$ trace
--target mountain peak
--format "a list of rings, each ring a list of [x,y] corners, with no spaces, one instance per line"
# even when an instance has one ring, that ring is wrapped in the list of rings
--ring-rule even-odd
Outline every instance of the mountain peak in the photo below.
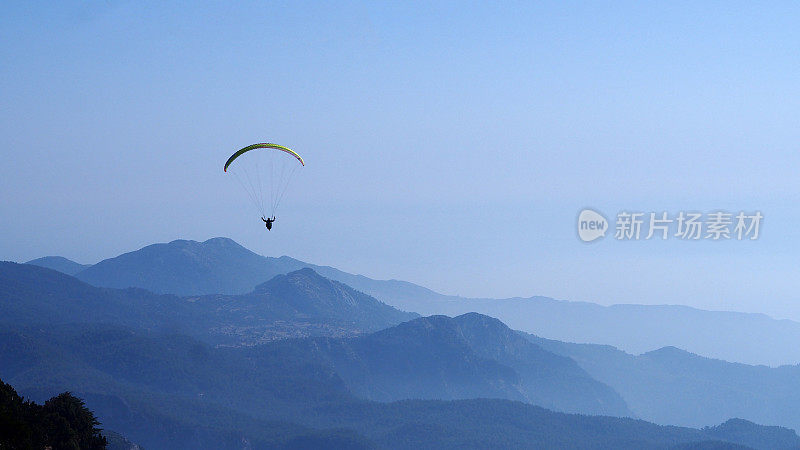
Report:
[[[298,276],[313,277],[330,281],[326,278],[320,275],[315,271],[312,268],[307,267],[288,273],[287,276],[292,276],[296,277]]]
[[[681,349],[674,346],[666,346],[661,348],[647,352],[643,353],[642,356],[653,358],[663,359],[686,358],[701,358],[695,354]]]
[[[225,237],[214,237],[202,242],[201,244],[206,245],[210,245],[230,247],[239,248],[245,248],[235,241],[229,238]]]
[[[329,286],[334,282],[320,275],[311,268],[306,267],[284,274],[279,274],[267,281],[258,285],[254,288],[253,293],[257,294],[271,291],[277,286],[288,283],[296,286],[300,284],[313,285],[318,287]]]
[[[60,256],[45,256],[47,257],[38,258],[27,262],[26,264],[34,265],[51,269],[69,275],[74,275],[90,266],[88,265],[84,265]]]
[[[738,418],[732,418],[717,426],[703,428],[704,432],[716,438],[734,442],[740,442],[755,448],[797,448],[798,437],[794,430],[788,428],[777,426],[768,426],[760,425],[750,421]]]
[[[421,317],[397,326],[410,330],[415,328],[421,330],[449,329],[462,334],[473,334],[476,330],[484,331],[489,330],[489,332],[495,336],[509,334],[514,334],[506,325],[497,319],[479,313],[471,312],[455,317],[451,317],[444,315],[434,315]]]
[[[214,237],[201,242],[201,241],[186,239],[176,239],[167,243],[162,243],[152,244],[143,248],[160,247],[196,247],[198,248],[211,247],[232,248],[245,250],[251,252],[233,240],[226,237]]]
[[[307,317],[327,317],[354,324],[366,329],[374,330],[415,318],[416,314],[400,311],[342,283],[325,278],[310,268],[303,268],[286,274],[277,275],[268,281],[259,285],[250,293],[242,297],[258,304],[268,304],[272,308],[279,308],[283,310],[292,311]]]
[[[139,287],[158,293],[171,293],[179,295],[218,294],[242,294],[250,291],[256,283],[272,278],[276,273],[280,273],[268,259],[254,253],[228,238],[217,237],[201,242],[180,239],[165,243],[154,244],[100,262],[76,274],[77,278],[96,286],[116,288]]]
[[[510,330],[507,325],[498,319],[490,316],[475,312],[470,312],[455,317],[454,320],[463,326],[479,326],[483,328],[490,328],[502,330]]]

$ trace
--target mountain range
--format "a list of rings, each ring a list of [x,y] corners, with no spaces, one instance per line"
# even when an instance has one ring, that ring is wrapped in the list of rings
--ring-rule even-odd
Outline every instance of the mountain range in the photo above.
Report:
[[[526,404],[534,404],[561,411],[595,414],[647,416],[646,380],[631,373],[628,378],[601,370],[615,364],[587,364],[603,355],[598,349],[638,358],[608,347],[593,347],[584,355],[565,351],[577,345],[552,341],[513,331],[497,319],[473,313],[450,318],[445,316],[421,317],[399,311],[343,284],[327,279],[307,268],[275,276],[242,295],[160,295],[136,288],[117,289],[93,287],[64,274],[31,265],[1,263],[0,278],[0,375],[34,398],[44,398],[67,389],[80,393],[109,427],[147,446],[237,448],[244,439],[254,447],[336,442],[336,446],[404,448],[436,442],[442,446],[485,440],[493,446],[527,442],[590,443],[613,442],[615,447],[642,448],[681,445],[741,445],[755,448],[792,447],[795,434],[787,429],[762,427],[746,421],[728,421],[714,428],[665,428],[627,419],[568,417]],[[505,411],[516,424],[500,442],[484,433],[500,424],[486,417],[472,424],[478,431],[453,427],[454,414],[481,417],[480,411]],[[540,426],[564,422],[573,424],[567,435],[548,432]],[[658,402],[673,414],[693,399]],[[676,383],[654,391],[665,397],[683,385]],[[666,375],[655,370],[645,374],[661,381]],[[424,416],[429,419],[422,428],[416,420]],[[628,406],[626,396],[632,396],[636,409]],[[499,400],[469,400],[478,397],[491,397]],[[505,399],[523,403],[496,403]],[[536,424],[523,418],[536,416]],[[385,428],[387,420],[398,427]]]
[[[193,297],[154,294],[139,288],[115,289],[94,287],[62,273],[31,265],[0,262],[0,324],[29,324],[110,323],[152,331],[182,333],[216,345],[248,345],[289,337],[320,336],[350,336],[378,330],[419,316],[397,310],[343,284],[323,278],[308,268],[278,276],[260,285],[250,293],[241,295],[212,295]]]
[[[156,293],[194,296],[217,294],[235,295],[249,293],[258,285],[276,276],[308,267],[324,277],[344,283],[398,309],[429,315],[439,314],[453,316],[471,312],[478,312],[500,319],[512,328],[556,340],[583,343],[608,344],[630,353],[642,353],[672,345],[703,356],[736,362],[774,366],[800,363],[800,347],[793,344],[800,341],[800,323],[788,320],[776,320],[762,314],[701,310],[685,306],[669,305],[622,305],[604,306],[591,303],[556,300],[544,297],[500,299],[481,299],[447,296],[408,282],[393,280],[376,280],[343,272],[332,267],[310,264],[285,256],[274,258],[257,255],[227,238],[215,238],[202,242],[182,240],[152,245],[102,261],[78,271],[75,277],[95,286],[116,288],[139,287]],[[70,265],[59,259],[58,266],[70,273],[78,267],[77,262]],[[52,256],[29,263],[54,266]]]
[[[713,404],[713,397],[742,381],[740,373],[765,377],[764,384],[740,384],[741,391],[761,389],[753,399],[765,403],[762,410],[779,409],[794,401],[792,368],[742,367],[740,372],[717,365],[723,376],[706,368],[708,361],[685,361],[685,356],[665,358],[678,350],[669,348],[637,357],[612,348],[551,341],[511,330],[497,319],[474,313],[453,317],[420,317],[393,309],[364,294],[305,269],[276,276],[244,295],[175,296],[154,294],[141,289],[97,288],[50,269],[2,262],[0,274],[0,377],[33,399],[44,399],[68,389],[80,395],[108,427],[149,448],[241,448],[243,439],[255,448],[306,445],[364,448],[442,447],[485,444],[492,447],[558,446],[634,448],[733,448],[793,448],[797,437],[791,430],[732,420],[711,428],[662,427],[633,419],[565,415],[551,410],[607,415],[653,417],[663,424],[687,419],[697,427],[724,421],[707,422],[712,417],[758,417],[760,423],[787,423],[774,416],[760,416],[750,398],[733,396]],[[274,323],[280,323],[286,334],[275,334]],[[785,373],[782,387],[764,385],[780,381]],[[775,393],[782,393],[787,401],[779,403]],[[321,325],[310,333],[308,323]]]
[[[250,358],[259,358],[259,367],[273,367],[283,360],[304,359],[309,366],[323,366],[339,376],[352,393],[361,398],[384,401],[415,398],[456,399],[483,397],[515,399],[561,411],[625,416],[630,414],[623,400],[611,389],[593,379],[572,360],[539,348],[495,319],[471,313],[454,319],[443,316],[419,318],[412,314],[400,312],[338,282],[328,280],[307,268],[273,278],[246,295],[186,297],[151,294],[143,290],[94,288],[68,276],[31,265],[0,263],[0,299],[0,323],[15,330],[22,326],[36,328],[46,324],[49,330],[78,323],[121,326],[125,330],[140,330],[174,336],[186,335],[216,346],[253,347]],[[31,355],[22,354],[5,361],[8,371],[30,359]],[[52,355],[67,355],[70,349],[60,349]],[[59,342],[71,342],[64,336],[50,339]],[[103,353],[95,349],[85,355],[95,356]],[[320,336],[311,340],[286,338]],[[12,378],[17,372],[1,374]],[[120,350],[113,357],[120,359]]]

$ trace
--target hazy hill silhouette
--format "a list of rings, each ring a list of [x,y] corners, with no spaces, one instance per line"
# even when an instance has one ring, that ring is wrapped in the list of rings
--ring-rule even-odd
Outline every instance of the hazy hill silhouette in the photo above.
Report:
[[[561,301],[543,297],[489,300],[465,299],[440,303],[435,306],[442,314],[453,315],[474,311],[498,318],[512,328],[548,338],[562,341],[611,345],[631,353],[641,353],[667,346],[674,346],[701,355],[736,362],[771,365],[796,364],[800,361],[800,346],[793,344],[800,341],[800,323],[789,320],[775,320],[763,314],[702,310],[685,306],[671,305],[622,305],[604,306],[591,303]]]
[[[631,355],[610,346],[566,343],[525,335],[530,341],[552,352],[572,358],[594,378],[607,384],[619,392],[637,416],[654,422],[690,426],[701,426],[720,422],[725,418],[738,417],[758,422],[785,426],[800,430],[800,412],[796,405],[800,404],[800,365],[776,367],[754,366],[706,358],[671,346],[639,355]]]
[[[78,263],[63,257],[57,256],[49,256],[45,257],[39,258],[26,262],[30,264],[48,268],[70,275],[74,275],[91,266]]]

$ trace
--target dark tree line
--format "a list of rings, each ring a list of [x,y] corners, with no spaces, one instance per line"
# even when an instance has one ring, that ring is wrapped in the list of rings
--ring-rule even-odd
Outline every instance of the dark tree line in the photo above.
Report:
[[[0,380],[0,449],[43,449],[48,447],[59,450],[66,449],[105,449],[107,444],[98,427],[99,423],[92,412],[86,407],[83,401],[66,392],[48,400],[42,405],[25,400],[9,385]]]

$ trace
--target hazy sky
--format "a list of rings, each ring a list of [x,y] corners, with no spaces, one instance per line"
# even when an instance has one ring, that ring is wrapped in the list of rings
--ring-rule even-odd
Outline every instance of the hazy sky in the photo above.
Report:
[[[800,320],[798,211],[800,151],[800,7],[797,3],[709,2],[480,2],[182,2],[84,1],[70,2],[3,1],[0,10],[0,259],[23,261],[54,253],[88,264],[155,242],[228,236],[260,254],[285,255],[374,277],[406,279],[446,293],[474,296],[542,295],[603,303],[681,303],[704,308],[756,311]],[[620,242],[610,238],[588,245],[576,238],[576,216],[582,207],[592,207],[612,218],[619,211],[762,211],[761,239],[745,242]],[[275,228],[267,233],[238,184],[221,171],[225,159],[237,148],[257,141],[274,141],[298,150],[307,162],[282,205]]]

